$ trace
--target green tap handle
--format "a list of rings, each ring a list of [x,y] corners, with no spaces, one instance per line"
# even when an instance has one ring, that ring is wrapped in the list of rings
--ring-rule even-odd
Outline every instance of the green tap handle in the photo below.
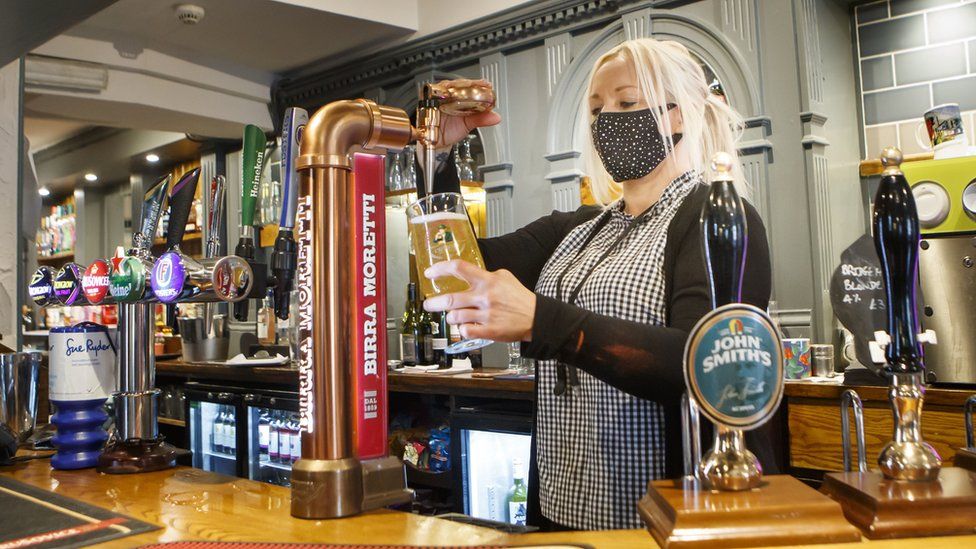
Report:
[[[264,131],[254,125],[247,125],[244,131],[242,157],[242,178],[241,227],[248,227],[253,225],[254,217],[266,147],[266,141]]]

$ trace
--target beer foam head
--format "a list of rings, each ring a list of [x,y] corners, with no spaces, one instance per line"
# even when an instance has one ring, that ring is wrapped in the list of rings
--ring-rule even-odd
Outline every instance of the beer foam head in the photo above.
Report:
[[[436,213],[419,216],[411,218],[410,222],[414,224],[423,224],[440,221],[467,221],[465,214],[453,212],[436,212]]]

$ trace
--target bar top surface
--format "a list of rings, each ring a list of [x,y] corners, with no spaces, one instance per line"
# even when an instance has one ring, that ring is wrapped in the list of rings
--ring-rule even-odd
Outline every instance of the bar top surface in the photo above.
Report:
[[[577,532],[513,535],[435,518],[388,510],[373,511],[345,519],[312,521],[293,518],[290,514],[290,491],[286,488],[185,467],[145,474],[117,476],[100,474],[91,469],[79,471],[54,471],[46,460],[36,460],[0,469],[0,473],[31,485],[161,526],[159,530],[106,543],[98,547],[133,547],[149,543],[189,540],[290,542],[324,542],[356,544],[457,545],[539,544],[566,543],[588,544],[596,549],[658,547],[645,530]],[[926,548],[976,546],[976,535],[924,539]],[[920,539],[870,541],[871,546],[906,548],[920,546]],[[829,547],[860,547],[861,543],[833,545]]]

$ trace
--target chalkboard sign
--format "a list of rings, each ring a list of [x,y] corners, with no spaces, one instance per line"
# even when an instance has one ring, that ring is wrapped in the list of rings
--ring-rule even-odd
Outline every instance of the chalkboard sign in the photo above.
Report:
[[[840,264],[834,272],[831,280],[830,297],[834,312],[841,324],[853,334],[857,360],[876,373],[880,373],[882,365],[874,363],[871,359],[868,342],[875,340],[874,331],[887,331],[886,316],[886,304],[880,263],[875,247],[873,239],[870,235],[862,235],[841,254]]]

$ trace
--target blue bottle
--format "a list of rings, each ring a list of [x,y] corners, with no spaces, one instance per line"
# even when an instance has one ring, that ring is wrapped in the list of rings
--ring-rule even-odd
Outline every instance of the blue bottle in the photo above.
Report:
[[[104,408],[105,403],[116,387],[116,351],[106,326],[84,321],[74,326],[51,329],[49,337],[50,399],[56,410],[51,420],[58,430],[52,441],[58,452],[52,457],[52,467],[56,469],[78,469],[94,467],[108,436],[105,426],[108,416]]]

